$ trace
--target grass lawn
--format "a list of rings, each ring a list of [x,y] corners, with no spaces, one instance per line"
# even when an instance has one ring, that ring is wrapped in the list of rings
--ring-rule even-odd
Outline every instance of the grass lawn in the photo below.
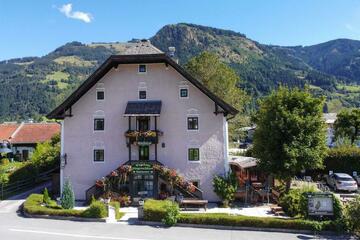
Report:
[[[56,81],[57,85],[57,86],[59,89],[63,89],[67,87],[68,83],[64,82],[61,81],[64,80],[68,80],[70,76],[70,74],[59,71],[57,71],[47,75],[45,79],[40,82],[47,83],[49,83],[51,81]]]
[[[342,102],[338,99],[335,99],[331,100],[327,102],[328,108],[328,112],[339,112],[342,108],[343,107]]]
[[[90,61],[84,60],[79,57],[75,56],[62,56],[55,59],[54,58],[54,62],[58,63],[59,64],[69,64],[77,66],[88,67],[90,67],[97,63],[95,62],[97,61]]]
[[[344,90],[348,92],[352,92],[354,93],[356,92],[360,92],[360,85],[352,85],[338,84],[337,87],[339,89]]]

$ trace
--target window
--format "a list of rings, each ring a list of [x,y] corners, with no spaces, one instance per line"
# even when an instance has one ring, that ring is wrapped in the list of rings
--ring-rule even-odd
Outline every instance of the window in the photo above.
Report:
[[[197,188],[201,187],[200,186],[200,182],[197,180],[191,181],[191,183]]]
[[[94,130],[96,131],[100,131],[104,130],[104,118],[95,118],[94,121]]]
[[[139,99],[146,99],[146,91],[142,90],[140,91],[139,92]]]
[[[201,160],[199,158],[199,148],[189,148],[188,151],[188,160],[191,161],[197,161]]]
[[[186,88],[181,88],[180,91],[180,97],[183,98],[187,98],[188,96],[188,89]]]
[[[137,117],[138,125],[138,130],[141,131],[148,131],[149,129],[149,127],[150,117]]]
[[[146,73],[147,71],[146,65],[142,64],[140,64],[138,70],[139,73]]]
[[[104,90],[97,90],[97,100],[104,100]]]
[[[198,117],[188,117],[188,122],[187,120],[188,126],[188,130],[198,130]]]
[[[94,152],[94,162],[104,162],[104,150],[102,149],[95,149]]]

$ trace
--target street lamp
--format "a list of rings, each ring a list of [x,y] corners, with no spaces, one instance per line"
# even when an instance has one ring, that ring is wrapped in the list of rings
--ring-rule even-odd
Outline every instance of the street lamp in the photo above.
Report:
[[[12,153],[11,144],[8,140],[3,140],[1,144],[0,145],[0,154],[2,153],[9,154],[7,153]]]

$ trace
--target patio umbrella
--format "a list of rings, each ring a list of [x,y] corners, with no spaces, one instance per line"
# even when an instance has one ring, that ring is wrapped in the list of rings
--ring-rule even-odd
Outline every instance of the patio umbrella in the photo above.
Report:
[[[7,153],[5,154],[10,153],[13,151],[8,147],[9,144],[4,141],[4,143],[3,141],[0,145],[0,154],[3,153]]]

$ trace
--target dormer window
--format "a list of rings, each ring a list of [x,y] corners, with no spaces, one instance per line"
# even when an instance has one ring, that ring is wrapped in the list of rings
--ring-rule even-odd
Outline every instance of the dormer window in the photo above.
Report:
[[[141,73],[146,73],[147,71],[147,66],[144,64],[140,64],[138,68],[138,72]]]
[[[139,99],[146,99],[146,91],[145,90],[141,90],[140,92],[139,90]]]

